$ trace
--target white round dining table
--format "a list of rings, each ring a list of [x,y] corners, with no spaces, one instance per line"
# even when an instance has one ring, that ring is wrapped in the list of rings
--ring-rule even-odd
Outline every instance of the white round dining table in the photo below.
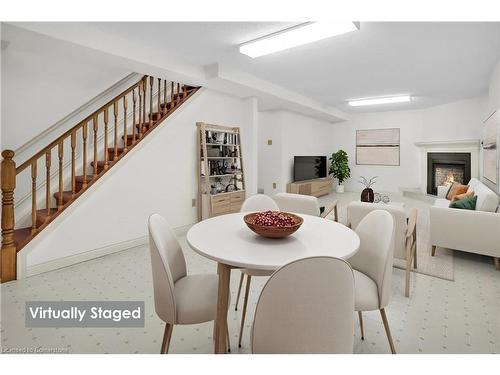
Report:
[[[225,353],[227,348],[226,337],[230,274],[231,268],[247,268],[273,271],[295,260],[315,256],[329,256],[347,259],[358,251],[360,243],[358,235],[351,229],[341,224],[331,220],[314,216],[299,214],[304,220],[303,225],[293,234],[283,239],[273,239],[261,237],[249,229],[244,222],[243,218],[246,213],[235,213],[210,218],[193,225],[189,230],[186,237],[187,243],[195,252],[218,263],[219,284],[218,289],[217,314],[215,322],[215,353]]]

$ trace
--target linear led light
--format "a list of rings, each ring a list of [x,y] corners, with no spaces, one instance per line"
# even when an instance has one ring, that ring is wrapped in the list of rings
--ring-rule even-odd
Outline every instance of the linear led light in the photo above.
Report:
[[[253,58],[292,48],[298,46],[317,41],[330,37],[357,30],[360,28],[355,23],[348,21],[343,22],[309,22],[295,26],[243,44],[239,48],[240,52]]]
[[[382,104],[400,103],[405,102],[410,102],[411,100],[411,96],[409,95],[406,95],[402,96],[398,96],[379,98],[364,99],[356,100],[352,100],[348,102],[349,105],[354,107],[359,106],[375,105]]]

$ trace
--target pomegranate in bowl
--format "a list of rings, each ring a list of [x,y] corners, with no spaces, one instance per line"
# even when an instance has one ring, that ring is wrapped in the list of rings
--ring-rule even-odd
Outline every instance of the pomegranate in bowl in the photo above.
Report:
[[[262,212],[251,213],[244,216],[244,220],[247,226],[256,233],[264,237],[271,238],[283,238],[292,234],[298,230],[303,223],[303,219],[299,216],[290,213],[278,211],[266,211]]]

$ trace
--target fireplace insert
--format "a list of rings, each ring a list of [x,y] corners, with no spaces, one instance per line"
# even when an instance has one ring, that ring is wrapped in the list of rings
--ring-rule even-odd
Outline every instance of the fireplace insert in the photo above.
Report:
[[[437,195],[437,186],[445,186],[457,181],[462,184],[467,184],[471,177],[471,153],[436,153],[427,153],[427,194]]]

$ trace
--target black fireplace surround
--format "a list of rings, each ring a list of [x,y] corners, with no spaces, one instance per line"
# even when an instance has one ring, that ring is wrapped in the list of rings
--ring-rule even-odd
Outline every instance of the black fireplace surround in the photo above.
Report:
[[[436,153],[427,153],[427,194],[437,195],[437,190],[435,178],[436,174],[436,167],[446,167],[459,168],[463,169],[464,180],[464,184],[468,183],[471,177],[471,153],[446,153],[436,152]]]

